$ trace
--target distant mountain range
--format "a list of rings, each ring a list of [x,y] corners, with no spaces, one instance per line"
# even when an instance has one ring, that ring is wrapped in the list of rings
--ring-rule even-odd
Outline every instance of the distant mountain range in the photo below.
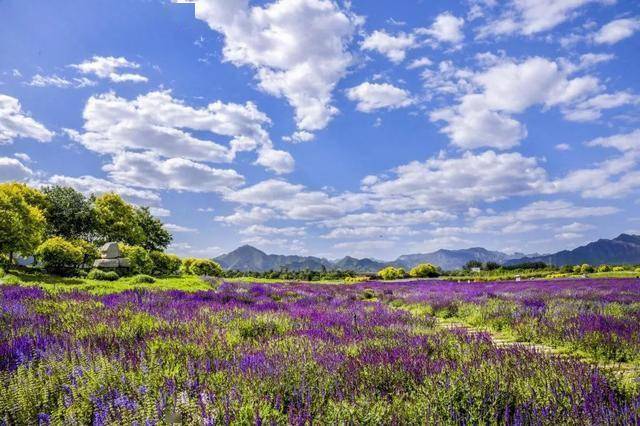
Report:
[[[493,262],[502,263],[515,257],[501,252],[489,251],[483,248],[472,248],[460,250],[441,250],[431,253],[403,255],[393,261],[381,261],[368,258],[360,259],[348,256],[335,261],[311,256],[279,255],[267,254],[252,246],[246,245],[214,259],[225,269],[233,270],[263,272],[271,270],[287,269],[293,271],[309,269],[310,270],[349,270],[362,273],[369,272],[376,272],[387,266],[397,266],[409,269],[421,263],[431,263],[447,270],[459,269],[470,260],[477,260],[481,262]],[[525,255],[520,254],[515,256],[520,257]]]
[[[608,264],[612,265],[619,264],[640,264],[640,236],[636,235],[622,234],[613,239],[601,239],[590,243],[572,250],[564,250],[553,254],[537,256],[532,256],[515,259],[511,259],[505,262],[507,264],[514,264],[528,262],[543,262],[549,264],[558,266],[569,265],[574,265],[586,263],[593,265]]]
[[[383,261],[366,258],[360,259],[348,256],[334,261],[323,258],[309,256],[281,255],[267,254],[257,248],[246,245],[214,259],[225,269],[233,270],[263,272],[271,270],[287,269],[292,271],[305,270],[349,270],[362,273],[376,272],[387,266],[394,266],[409,269],[421,263],[430,263],[438,266],[445,270],[461,269],[466,263],[472,260],[510,265],[528,262],[542,262],[558,266],[588,263],[593,265],[612,264],[640,263],[640,236],[622,234],[613,240],[602,239],[574,249],[561,251],[554,254],[542,255],[507,254],[497,251],[490,251],[480,247],[456,250],[439,250],[429,253],[420,253],[403,255],[392,261]]]

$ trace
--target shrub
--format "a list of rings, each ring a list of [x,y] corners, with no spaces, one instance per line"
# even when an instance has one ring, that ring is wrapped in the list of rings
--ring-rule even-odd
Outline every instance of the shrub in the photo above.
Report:
[[[121,250],[125,258],[129,259],[131,273],[136,274],[151,274],[154,264],[147,250],[140,246],[121,245]]]
[[[60,237],[52,237],[47,240],[36,249],[36,254],[42,262],[46,271],[53,274],[62,275],[67,275],[76,271],[79,267],[83,260],[83,252],[70,242]]]
[[[580,272],[584,274],[594,272],[594,267],[588,264],[584,264],[580,266]]]
[[[191,274],[190,268],[191,268],[192,263],[198,259],[194,258],[183,258],[181,262],[181,271],[186,274]]]
[[[149,283],[155,283],[156,279],[151,276],[143,274],[139,274],[139,275],[134,276],[131,281],[134,283],[138,284]]]
[[[0,268],[0,278],[2,278],[5,274],[5,272],[3,268]]]
[[[379,271],[378,274],[383,280],[392,280],[397,279],[404,278],[405,274],[405,272],[403,268],[397,268],[390,266]]]
[[[158,251],[150,251],[149,255],[153,263],[152,274],[158,276],[174,275],[178,273],[180,269],[181,265],[181,261],[179,257],[174,255],[168,254]]]
[[[347,284],[354,283],[365,282],[369,281],[370,278],[367,276],[361,276],[351,277],[349,276],[344,278],[345,283],[349,283]]]
[[[201,276],[212,276],[216,277],[222,275],[222,269],[219,264],[211,260],[205,259],[195,259],[191,264],[189,270],[191,274]]]
[[[616,272],[620,272],[625,271],[625,267],[621,266],[615,266],[614,268],[613,266],[613,271]]]
[[[103,281],[115,281],[119,279],[119,275],[114,271],[104,271],[97,269],[93,269],[87,274],[87,278],[89,279]]]
[[[431,264],[427,263],[423,263],[416,266],[410,270],[409,274],[411,277],[418,278],[436,277],[440,275],[437,267]]]
[[[72,244],[82,252],[82,261],[81,263],[83,267],[91,267],[96,259],[98,259],[100,255],[98,250],[95,245],[85,240],[79,239],[74,239],[76,240],[71,240]]]
[[[640,267],[639,267],[635,269],[636,274],[637,273],[640,273]]]

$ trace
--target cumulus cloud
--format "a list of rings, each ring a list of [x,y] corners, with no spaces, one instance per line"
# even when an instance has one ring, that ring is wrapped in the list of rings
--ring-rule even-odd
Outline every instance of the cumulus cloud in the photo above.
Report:
[[[163,225],[166,230],[173,233],[196,233],[197,231],[196,229],[170,223],[167,223]]]
[[[83,134],[69,129],[68,134],[88,149],[103,154],[114,155],[129,150],[147,150],[161,156],[170,158],[179,157],[196,161],[213,162],[231,162],[238,152],[258,150],[258,163],[279,173],[291,171],[294,165],[293,159],[288,153],[274,149],[265,127],[271,124],[270,119],[251,102],[243,104],[213,102],[202,108],[192,107],[175,98],[167,91],[157,91],[141,95],[132,101],[119,97],[112,92],[93,96],[87,101],[83,114],[85,122]],[[210,132],[221,138],[230,138],[228,147],[218,142],[194,136],[194,132]]]
[[[121,72],[122,69],[139,69],[140,65],[134,62],[130,61],[123,57],[111,57],[93,56],[92,58],[81,63],[71,65],[71,67],[76,69],[83,74],[92,74],[99,78],[108,79],[116,83],[128,82],[139,83],[143,83],[148,81],[147,77],[134,73]]]
[[[306,231],[304,227],[275,227],[262,225],[258,224],[255,224],[242,229],[238,232],[242,235],[259,236],[270,236],[293,237],[300,237],[306,235]]]
[[[34,172],[17,159],[13,158],[5,157],[0,157],[0,182],[11,181],[22,181],[32,177]]]
[[[521,34],[530,36],[539,33],[550,30],[573,17],[579,9],[589,4],[598,3],[606,5],[615,3],[615,0],[510,0],[506,5],[505,9],[499,18],[490,21],[479,30],[479,37],[486,37],[492,35]]]
[[[8,95],[0,94],[0,145],[12,143],[16,138],[29,138],[41,142],[49,142],[53,137],[54,133],[50,131],[43,125],[27,115],[22,109],[19,100]]]
[[[640,18],[625,18],[623,19],[618,19],[608,23],[601,28],[598,32],[594,34],[593,39],[594,42],[600,44],[607,44],[611,45],[632,36],[636,31],[640,30]]]
[[[388,57],[389,60],[397,64],[401,62],[405,59],[407,50],[420,46],[413,34],[408,34],[401,32],[396,35],[392,35],[383,30],[376,30],[365,38],[360,47],[364,50],[376,51]]]
[[[332,104],[332,91],[345,74],[353,59],[346,48],[361,20],[331,1],[323,0],[277,0],[262,6],[250,7],[248,1],[234,0],[197,0],[193,1],[173,0],[180,3],[195,3],[195,15],[224,36],[223,58],[237,66],[250,66],[254,68],[260,89],[272,95],[286,98],[295,111],[296,122],[299,130],[314,131],[324,128],[338,111]]]
[[[464,19],[455,16],[449,12],[444,12],[436,17],[436,18],[432,25],[428,28],[422,28],[417,30],[418,34],[428,35],[434,41],[438,43],[447,43],[455,45],[460,44],[464,39],[464,34],[462,30],[464,23]]]
[[[444,121],[448,124],[442,128],[442,132],[448,135],[454,145],[466,149],[478,148],[485,146],[501,149],[506,149],[517,145],[527,134],[525,126],[513,118],[510,114],[520,113],[534,105],[541,105],[546,107],[570,105],[601,89],[596,78],[589,76],[571,78],[567,72],[555,62],[539,57],[533,57],[519,63],[509,60],[505,60],[473,76],[471,80],[478,89],[477,93],[470,93],[461,97],[458,105],[434,111],[430,114],[431,121]]]
[[[570,121],[583,122],[591,121],[601,118],[603,110],[618,108],[627,105],[640,103],[640,97],[631,93],[624,91],[609,94],[607,93],[600,94],[564,109],[563,114],[565,118]]]
[[[216,221],[231,225],[245,225],[261,224],[278,216],[273,209],[255,206],[249,209],[236,209],[233,214],[225,216],[215,216]]]
[[[244,178],[234,170],[213,168],[207,165],[183,158],[175,158],[163,159],[149,152],[141,153],[123,152],[114,156],[112,163],[102,167],[114,181],[127,185],[159,190],[163,189],[180,191],[203,192],[216,192],[223,193],[239,186],[244,182]]]
[[[397,87],[387,83],[375,83],[365,82],[357,86],[351,88],[346,91],[347,98],[358,103],[356,107],[359,111],[367,113],[380,109],[395,109],[408,106],[413,103],[410,93],[406,90]]]
[[[382,179],[365,189],[382,199],[377,206],[382,209],[406,209],[408,205],[414,208],[450,208],[472,205],[480,201],[491,202],[513,196],[534,194],[540,191],[546,182],[546,171],[538,165],[536,158],[525,157],[519,153],[507,153],[499,154],[492,151],[487,151],[477,155],[466,151],[461,157],[453,158],[440,157],[428,159],[424,162],[415,161],[394,169],[394,176]]]

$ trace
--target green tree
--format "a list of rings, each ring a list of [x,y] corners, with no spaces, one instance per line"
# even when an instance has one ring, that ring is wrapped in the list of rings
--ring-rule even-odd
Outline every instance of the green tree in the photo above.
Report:
[[[26,255],[32,254],[43,239],[46,224],[42,209],[44,197],[38,195],[37,191],[17,183],[0,184],[0,253],[7,255],[8,263],[13,263],[14,253]]]
[[[71,243],[82,252],[83,259],[81,263],[83,267],[91,267],[96,259],[101,255],[95,245],[85,240],[80,239],[71,240]]]
[[[46,271],[53,274],[62,275],[67,275],[76,271],[79,267],[83,260],[83,252],[72,243],[60,237],[52,237],[43,242],[37,249],[36,254],[43,264]]]
[[[591,273],[595,271],[594,267],[588,264],[584,264],[580,266],[580,273],[584,274],[589,273]]]
[[[134,207],[127,203],[118,195],[114,193],[108,193],[96,198],[94,204],[96,219],[96,228],[100,242],[121,242],[130,245],[138,245],[144,242],[145,238],[143,229],[138,222],[138,216]]]
[[[164,251],[173,239],[172,235],[165,229],[162,222],[151,214],[148,207],[140,207],[136,209],[136,216],[137,222],[143,232],[144,239],[140,244],[146,249],[152,251]]]
[[[482,263],[480,261],[476,260],[471,260],[467,262],[463,267],[464,270],[469,271],[473,268],[480,268],[482,267]]]
[[[191,274],[201,276],[209,276],[216,277],[221,276],[223,271],[219,264],[211,260],[205,259],[195,259],[191,264],[189,270]]]
[[[605,265],[601,265],[597,268],[597,272],[609,272],[613,269],[608,265],[604,264]]]
[[[158,251],[150,251],[149,255],[153,263],[152,274],[158,276],[174,275],[178,273],[180,269],[181,265],[181,259],[177,256],[170,254],[166,254],[162,252]]]
[[[136,274],[149,274],[152,272],[154,265],[153,261],[147,250],[140,246],[120,245],[123,256],[129,260],[131,273]]]
[[[420,278],[435,277],[439,276],[439,272],[437,267],[431,264],[427,263],[423,263],[416,266],[409,271],[409,276],[416,278]]]
[[[67,239],[91,239],[94,235],[95,228],[96,224],[94,211],[92,205],[92,200],[87,198],[81,193],[70,187],[54,186],[43,188],[46,203],[46,207],[44,212],[47,223],[47,234],[50,236],[60,236]]]
[[[403,268],[397,268],[390,266],[379,271],[378,274],[383,280],[391,280],[404,278],[405,274],[405,272]]]

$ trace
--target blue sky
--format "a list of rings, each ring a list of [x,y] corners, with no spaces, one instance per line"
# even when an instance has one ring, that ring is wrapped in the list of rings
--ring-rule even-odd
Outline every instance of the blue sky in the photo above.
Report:
[[[183,255],[214,256],[246,242],[273,253],[313,254],[333,258],[348,254],[390,259],[404,253],[479,246],[511,252],[546,252],[573,247],[591,240],[640,230],[640,87],[640,3],[616,0],[492,0],[391,2],[307,0],[244,1],[238,0],[159,1],[151,0],[33,1],[0,0],[0,179],[72,186],[86,193],[116,191],[133,203],[151,205],[176,237],[171,250]]]

